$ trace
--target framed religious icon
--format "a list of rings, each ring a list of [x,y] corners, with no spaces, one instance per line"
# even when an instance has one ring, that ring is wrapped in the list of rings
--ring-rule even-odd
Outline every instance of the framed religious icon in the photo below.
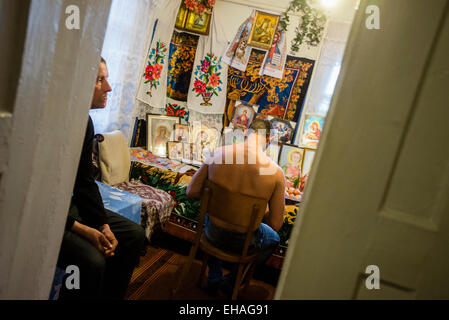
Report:
[[[197,34],[204,35],[209,35],[212,10],[206,10],[201,13],[197,13],[193,11],[187,9],[183,0],[178,11],[176,19],[175,26],[177,29],[184,30]]]
[[[195,144],[197,153],[197,159],[200,159],[200,161],[204,161],[215,149],[219,145],[220,133],[217,129],[208,127],[203,125],[201,126],[195,125],[193,126],[192,135],[193,143]]]
[[[282,169],[284,173],[286,181],[286,188],[299,188],[302,166],[302,162],[304,155],[304,149],[296,146],[295,145],[283,144],[281,148],[279,159],[279,165]]]
[[[182,142],[182,162],[189,163],[191,163],[193,159],[192,152],[193,144],[191,143],[186,142]]]
[[[245,102],[240,101],[236,101],[232,118],[231,123],[232,128],[239,128],[245,130],[249,127],[256,113],[254,106]]]
[[[180,119],[179,117],[175,117],[162,115],[147,114],[147,138],[148,150],[150,151],[155,155],[163,157],[166,157],[167,153],[167,142],[172,140],[173,132],[175,124],[179,123]]]
[[[182,143],[180,142],[174,141],[170,141],[167,143],[168,153],[168,158],[172,160],[177,160],[181,161],[181,160],[183,156]]]
[[[292,140],[296,123],[287,120],[275,118],[272,118],[268,121],[270,121],[270,139],[273,141],[280,143],[285,143],[287,144],[292,142]]]
[[[202,163],[201,155],[198,149],[198,145],[194,143],[191,144],[191,148],[192,156],[191,154],[192,160],[192,164],[195,165],[201,165]]]
[[[305,147],[313,148],[317,148],[321,135],[323,129],[325,117],[317,115],[307,114],[304,119],[304,122],[301,135],[301,139],[300,144]]]
[[[187,17],[188,11],[184,3],[185,2],[182,2],[180,7],[176,18],[175,27],[181,29],[185,26],[186,19]]]
[[[281,16],[275,14],[257,10],[256,9],[255,14],[254,22],[251,29],[249,37],[248,45],[254,47],[266,50],[270,49],[273,39],[280,17]]]
[[[189,11],[187,15],[186,21],[185,23],[184,30],[203,35],[209,35],[210,26],[211,20],[211,14],[206,12],[198,13],[192,12],[194,11]]]
[[[189,142],[189,126],[184,124],[175,124],[174,131],[174,141],[185,142]]]
[[[304,154],[302,167],[302,171],[301,175],[303,179],[307,179],[310,173],[310,171],[312,167],[313,162],[316,151],[315,149],[304,148]]]

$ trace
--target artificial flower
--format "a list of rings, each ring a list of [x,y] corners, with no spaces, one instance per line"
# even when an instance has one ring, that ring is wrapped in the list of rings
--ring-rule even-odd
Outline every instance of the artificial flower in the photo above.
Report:
[[[197,1],[193,0],[184,0],[185,5],[187,9],[191,11],[195,11],[197,6]]]
[[[201,14],[202,13],[204,12],[206,8],[203,4],[199,4],[197,8],[197,12]]]

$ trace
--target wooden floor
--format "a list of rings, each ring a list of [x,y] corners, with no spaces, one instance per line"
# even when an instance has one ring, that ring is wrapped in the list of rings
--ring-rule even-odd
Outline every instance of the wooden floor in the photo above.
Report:
[[[201,269],[201,262],[198,258],[193,264],[191,270],[184,286],[174,298],[170,296],[171,290],[175,285],[180,273],[180,268],[187,261],[187,257],[190,246],[187,242],[164,235],[155,242],[146,246],[146,252],[145,256],[141,257],[139,266],[135,269],[127,292],[126,299],[131,300],[166,300],[170,299],[179,300],[226,300],[225,296],[220,293],[213,297],[207,295],[205,291],[195,285]],[[245,295],[238,298],[242,300],[271,300],[274,294],[278,276],[278,271],[267,267],[263,267],[256,272]]]

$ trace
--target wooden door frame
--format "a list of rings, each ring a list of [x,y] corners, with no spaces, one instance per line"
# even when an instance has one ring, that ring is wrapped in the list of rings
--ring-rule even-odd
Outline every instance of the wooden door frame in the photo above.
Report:
[[[0,188],[0,299],[48,299],[62,237],[88,117],[94,87],[110,8],[112,0],[75,1],[80,10],[80,29],[69,30],[66,25],[67,14],[66,9],[74,1],[62,0],[32,1],[29,7],[28,22],[22,58],[22,65],[14,105],[7,121],[2,123],[2,152],[5,156],[2,161]],[[3,131],[5,123],[9,128]]]

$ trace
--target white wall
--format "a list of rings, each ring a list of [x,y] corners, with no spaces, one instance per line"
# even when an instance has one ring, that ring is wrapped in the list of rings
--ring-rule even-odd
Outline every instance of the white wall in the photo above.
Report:
[[[239,27],[251,14],[253,9],[272,11],[281,14],[285,11],[288,6],[289,1],[282,0],[280,1],[273,1],[261,0],[257,1],[249,0],[244,1],[232,0],[217,0],[217,1],[214,7],[214,14],[218,22],[222,24],[226,33],[225,36],[228,41],[232,41]],[[287,38],[289,54],[315,60],[318,58],[320,50],[320,46],[312,47],[302,46],[298,52],[294,53],[290,51],[291,41],[294,37],[295,31],[294,31],[299,21],[299,17],[295,15],[290,16],[290,24],[287,30]]]

